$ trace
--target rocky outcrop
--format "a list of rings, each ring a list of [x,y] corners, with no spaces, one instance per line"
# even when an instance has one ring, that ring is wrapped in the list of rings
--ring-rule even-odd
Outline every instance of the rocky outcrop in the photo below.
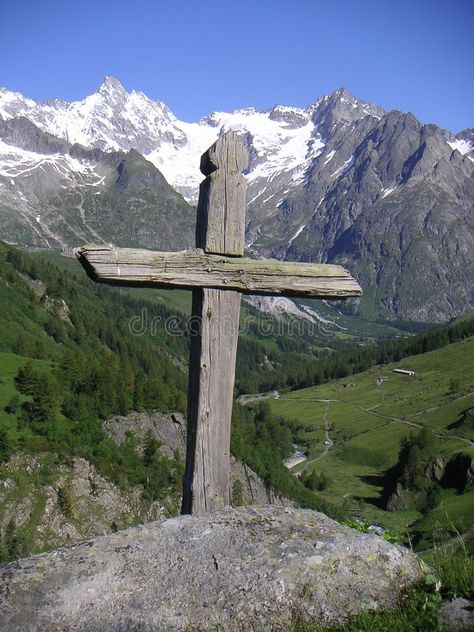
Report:
[[[115,442],[120,443],[126,440],[128,433],[133,433],[140,441],[140,449],[143,445],[143,441],[149,432],[160,442],[160,450],[166,457],[172,457],[176,452],[184,459],[186,447],[186,422],[182,414],[178,413],[165,414],[156,411],[152,413],[141,413],[135,412],[125,416],[118,416],[105,421],[103,425],[104,429]],[[239,505],[272,503],[276,505],[291,506],[294,504],[289,500],[279,496],[272,490],[266,487],[258,475],[244,463],[238,461],[231,455],[230,471],[231,493],[232,504]]]
[[[103,427],[105,431],[116,443],[121,444],[126,441],[128,433],[133,433],[140,441],[141,446],[145,438],[149,432],[160,442],[160,450],[165,456],[172,457],[176,450],[183,456],[186,444],[186,422],[182,414],[178,413],[165,414],[157,411],[152,413],[145,413],[133,412],[125,416],[116,416],[103,422]]]
[[[464,630],[467,632],[474,629],[474,604],[473,602],[463,598],[458,598],[444,604],[440,610],[439,619],[440,623],[448,630],[453,631],[460,631]]]
[[[248,507],[221,511],[201,516],[184,516],[123,531],[75,546],[11,563],[0,568],[0,627],[12,632],[32,630],[106,632],[181,630],[194,625],[201,630],[218,628],[222,630],[283,629],[297,616],[323,624],[340,624],[350,615],[369,609],[386,609],[395,605],[403,590],[423,576],[418,558],[408,550],[390,544],[376,536],[364,534],[340,525],[318,512],[272,507]]]
[[[32,534],[29,544],[30,549],[38,551],[69,544],[108,533],[115,529],[163,518],[169,514],[159,502],[144,502],[141,486],[132,487],[125,491],[99,474],[95,467],[82,457],[65,459],[51,453],[40,453],[35,455],[15,454],[2,468],[2,479],[0,483],[0,535],[5,534],[9,522],[13,521],[18,532]]]
[[[460,492],[464,491],[465,487],[474,483],[474,463],[472,457],[466,453],[458,453],[449,457],[439,457],[431,463],[426,472],[427,477],[434,481],[440,483],[442,487],[449,488],[455,488]]]
[[[1,467],[0,488],[0,548],[10,525],[21,545],[15,553],[15,557],[67,545],[146,522],[163,519],[178,512],[181,502],[179,492],[171,492],[160,502],[147,498],[142,485],[131,485],[125,489],[99,473],[95,466],[84,458],[71,457],[65,458],[53,453],[44,452],[35,454],[15,454]],[[115,442],[122,443],[132,435],[137,438],[137,450],[142,451],[145,438],[149,432],[160,442],[159,450],[165,457],[185,459],[185,420],[180,413],[155,413],[133,413],[103,421],[104,429]],[[282,506],[294,506],[290,500],[279,496],[265,485],[256,473],[243,463],[231,456],[230,479],[230,501],[233,506],[272,504]]]
[[[443,488],[455,489],[460,493],[464,492],[467,486],[474,483],[474,465],[472,457],[466,453],[460,452],[447,457],[439,457],[429,463],[425,469],[423,483],[411,488],[404,486],[400,480],[388,480],[384,493],[387,510],[392,511],[405,510],[417,505],[426,501],[430,483],[438,485]]]

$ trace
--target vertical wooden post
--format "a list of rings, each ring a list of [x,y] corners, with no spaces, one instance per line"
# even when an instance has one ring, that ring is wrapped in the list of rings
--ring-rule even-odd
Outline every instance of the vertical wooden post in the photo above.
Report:
[[[230,504],[229,468],[230,462],[230,433],[240,306],[240,292],[211,289],[193,290],[188,398],[187,454],[183,486],[182,513],[204,513]],[[247,152],[240,138],[230,130],[222,137],[202,156],[201,171],[207,176],[201,185],[197,214],[196,245],[210,253],[242,256],[244,252],[245,208],[246,183],[242,173],[248,163]]]

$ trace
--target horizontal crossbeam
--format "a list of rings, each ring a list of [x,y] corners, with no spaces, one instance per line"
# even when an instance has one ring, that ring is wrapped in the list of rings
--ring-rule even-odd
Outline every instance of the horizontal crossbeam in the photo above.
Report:
[[[317,298],[338,299],[361,295],[362,291],[356,280],[342,267],[337,265],[289,262],[267,259],[260,260],[204,253],[200,248],[176,252],[159,252],[140,249],[116,248],[105,246],[86,246],[78,251],[77,256],[89,275],[94,281],[117,285],[190,289],[211,288],[235,290],[245,294],[279,295]]]

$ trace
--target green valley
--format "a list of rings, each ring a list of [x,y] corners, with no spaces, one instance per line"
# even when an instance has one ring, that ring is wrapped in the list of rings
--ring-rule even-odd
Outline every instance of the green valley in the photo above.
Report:
[[[474,409],[474,336],[469,337],[430,352],[404,358],[401,362],[378,365],[364,372],[318,386],[281,394],[280,398],[268,400],[272,412],[287,419],[297,437],[298,448],[306,452],[308,459],[294,467],[293,471],[298,474],[314,471],[324,476],[327,484],[323,495],[338,503],[348,514],[402,533],[410,532],[412,540],[425,547],[430,544],[437,531],[455,535],[457,530],[463,534],[474,522],[474,491],[472,487],[472,459],[474,455],[474,427],[471,419]],[[410,468],[421,468],[421,481],[411,486],[405,481],[393,481],[402,447],[422,432],[426,435],[419,455],[411,455]],[[412,376],[396,373],[393,369],[405,369],[415,372]],[[387,502],[394,510],[387,511]]]
[[[374,331],[366,339],[306,331],[294,336],[289,320],[282,324],[246,305],[241,314],[246,327],[239,341],[235,395],[279,389],[279,398],[243,406],[235,404],[232,435],[232,452],[258,475],[265,485],[302,506],[320,509],[341,520],[363,519],[399,533],[409,531],[413,540],[424,546],[436,528],[464,529],[471,519],[472,490],[452,487],[457,467],[466,470],[464,458],[472,459],[473,358],[473,319],[461,319],[444,328],[396,339],[385,327],[381,345],[374,345]],[[122,497],[114,505],[114,517],[107,522],[97,506],[82,511],[94,513],[102,530],[134,524],[153,515],[152,503],[159,503],[162,512],[175,513],[179,506],[183,454],[164,453],[153,436],[148,438],[152,458],[146,459],[143,435],[128,429],[127,440],[119,444],[104,430],[106,419],[134,412],[172,414],[185,411],[188,345],[186,322],[189,298],[185,292],[110,289],[88,281],[76,260],[41,251],[30,255],[3,244],[0,249],[0,295],[3,319],[0,334],[0,449],[5,512],[0,519],[3,540],[8,530],[31,551],[66,542],[51,531],[38,542],[32,535],[45,517],[38,507],[13,525],[9,523],[13,507],[20,498],[44,497],[43,508],[52,502],[67,524],[85,520],[82,512],[63,514],[74,501],[74,477],[89,468],[94,485],[111,485],[110,494]],[[390,485],[404,474],[395,471],[404,441],[416,436],[426,427],[430,432],[429,459],[417,467],[437,471],[430,484],[406,493]],[[282,463],[295,451],[294,444],[309,457],[291,471]],[[138,333],[129,326],[145,312],[148,320]],[[232,494],[236,505],[245,501],[238,482]],[[415,377],[392,373],[397,366],[415,371]],[[133,516],[125,511],[130,493],[135,500]],[[290,390],[308,384],[320,384],[300,390]],[[394,511],[385,510],[390,499]]]
[[[292,319],[280,322],[246,304],[240,317],[246,326],[239,340],[235,395],[267,392],[264,399],[249,395],[246,406],[235,403],[230,447],[237,461],[232,470],[232,504],[265,503],[275,499],[318,510],[359,530],[382,529],[385,539],[407,542],[421,551],[443,582],[443,598],[468,592],[473,570],[471,557],[474,496],[472,476],[474,409],[474,318],[459,319],[447,326],[401,336],[405,327],[374,323],[363,336],[365,321],[356,319],[349,335],[349,316],[328,336],[325,327],[315,333],[303,328],[295,335]],[[190,297],[184,292],[112,289],[91,283],[75,260],[46,252],[26,253],[0,243],[0,298],[2,309],[0,336],[0,561],[6,561],[178,513],[183,469],[183,436],[189,344],[186,325]],[[407,617],[414,629],[429,630],[442,598],[431,586],[413,588],[396,616]],[[352,629],[368,630],[387,629],[370,614]],[[285,465],[297,450],[299,463],[290,470]],[[420,605],[433,598],[433,604],[419,616]],[[396,368],[414,371],[414,376],[392,372]],[[455,541],[454,548],[444,549],[445,542]]]

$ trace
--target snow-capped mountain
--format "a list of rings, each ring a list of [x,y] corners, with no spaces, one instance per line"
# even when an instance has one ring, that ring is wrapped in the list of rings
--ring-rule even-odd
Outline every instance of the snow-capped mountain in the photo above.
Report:
[[[412,115],[380,108],[357,99],[343,88],[304,108],[277,106],[264,112],[249,108],[228,113],[215,112],[195,123],[179,121],[163,102],[151,100],[141,92],[127,92],[116,79],[107,78],[96,93],[77,103],[55,100],[41,104],[0,87],[0,227],[9,241],[69,249],[85,241],[110,240],[120,244],[180,248],[193,243],[194,212],[179,194],[194,205],[202,175],[199,170],[200,154],[228,129],[239,130],[249,151],[247,226],[247,244],[252,253],[305,260],[343,262],[367,289],[360,305],[367,313],[379,313],[417,320],[441,320],[458,314],[473,305],[474,251],[473,203],[474,197],[474,131],[469,129],[456,135],[432,125],[423,125]]]
[[[250,187],[249,199],[263,197],[263,182],[272,180],[284,174],[289,187],[301,182],[310,164],[323,150],[325,143],[322,135],[330,130],[322,121],[329,97],[320,98],[316,104],[303,108],[277,106],[264,112],[251,108],[235,111],[231,113],[215,112],[195,123],[179,121],[162,102],[150,99],[141,92],[133,91],[129,94],[115,78],[107,77],[96,93],[79,102],[68,103],[60,100],[40,103],[0,88],[0,116],[4,119],[26,117],[40,129],[71,144],[75,143],[105,151],[136,150],[153,163],[163,174],[171,186],[193,204],[197,201],[199,184],[203,177],[199,170],[200,155],[227,129],[238,129],[246,138],[251,154],[248,177]],[[349,121],[371,115],[379,118],[384,113],[380,108],[358,101],[343,89],[335,93]]]
[[[192,203],[197,201],[198,189],[202,176],[199,170],[199,157],[219,136],[229,129],[239,130],[246,137],[251,156],[248,172],[249,202],[264,198],[267,183],[284,174],[285,183],[290,187],[303,181],[314,160],[323,153],[327,140],[334,132],[369,115],[378,120],[385,114],[382,108],[357,100],[343,88],[317,100],[315,104],[304,108],[278,106],[266,111],[259,111],[254,108],[238,110],[231,113],[215,112],[197,122],[191,123],[178,120],[165,104],[138,91],[126,92],[117,79],[108,76],[97,92],[81,101],[69,103],[61,100],[40,103],[0,87],[0,115],[4,120],[24,116],[42,130],[71,144],[76,143],[108,152],[135,149],[154,164],[163,174],[170,185]],[[446,139],[452,148],[474,157],[474,138],[450,137]],[[328,162],[335,156],[332,149],[325,157]]]
[[[111,241],[117,243],[171,249],[184,248],[193,242],[195,213],[178,192],[173,190],[160,172],[137,151],[121,152],[108,152],[70,144],[40,130],[26,118],[20,117],[3,121],[0,117],[0,227],[2,238],[13,243],[53,248],[68,252],[81,243]]]

